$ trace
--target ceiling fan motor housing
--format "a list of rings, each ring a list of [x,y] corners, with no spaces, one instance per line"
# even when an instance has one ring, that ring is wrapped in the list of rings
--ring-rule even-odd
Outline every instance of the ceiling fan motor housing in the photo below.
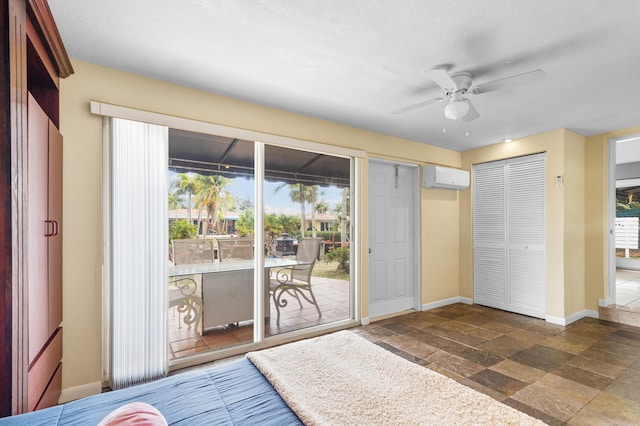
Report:
[[[472,77],[470,73],[466,72],[462,72],[455,74],[451,75],[451,78],[456,85],[451,92],[460,92],[464,95],[471,85],[472,81]]]

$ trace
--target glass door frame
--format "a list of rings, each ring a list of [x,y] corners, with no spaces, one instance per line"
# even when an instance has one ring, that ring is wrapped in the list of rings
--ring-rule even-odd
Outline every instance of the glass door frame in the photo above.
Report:
[[[95,101],[90,101],[91,113],[107,117],[114,117],[160,125],[172,128],[207,134],[238,138],[255,141],[255,216],[254,229],[262,229],[264,222],[264,145],[272,145],[336,156],[350,159],[350,204],[351,266],[349,289],[349,319],[342,320],[276,335],[264,338],[264,325],[259,321],[254,321],[254,341],[249,343],[213,351],[209,351],[170,361],[169,371],[197,365],[267,347],[281,344],[358,325],[361,318],[361,258],[360,254],[361,240],[362,165],[367,155],[364,151],[281,136],[219,125],[190,119],[134,109]],[[264,294],[264,258],[256,255],[254,273],[254,318],[260,318],[263,313],[262,298]],[[105,275],[103,289],[103,318],[107,319],[110,302],[109,296],[109,277]],[[105,320],[103,330],[103,359],[110,359],[109,323]],[[261,247],[265,244],[262,232],[254,232],[256,247]],[[104,218],[109,217],[109,204],[105,202],[103,206]],[[108,188],[103,188],[103,199],[109,199]],[[109,246],[103,249],[108,252]]]

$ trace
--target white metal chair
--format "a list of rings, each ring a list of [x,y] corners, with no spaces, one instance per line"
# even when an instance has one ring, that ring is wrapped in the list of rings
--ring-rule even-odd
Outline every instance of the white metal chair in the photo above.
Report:
[[[199,327],[202,316],[202,309],[203,305],[201,297],[196,294],[198,286],[195,280],[190,277],[176,277],[170,280],[169,295],[169,308],[175,308],[178,313],[178,329],[182,328],[182,323],[186,324],[190,329],[195,324],[195,333],[198,339],[201,337]]]
[[[202,299],[199,294],[199,285],[194,276],[181,276],[172,278],[169,283],[169,308],[175,308],[178,313],[178,318],[179,328],[181,328],[183,323],[190,328],[195,325],[196,336],[200,337],[199,329],[203,311],[203,304]],[[204,263],[212,263],[215,259],[214,247],[215,241],[212,239],[177,239],[171,241],[173,262],[176,265]]]
[[[306,301],[315,306],[320,318],[322,315],[312,289],[311,276],[322,242],[322,238],[302,238],[299,243],[295,260],[303,263],[295,266],[280,268],[269,280],[270,289],[277,312],[276,324],[279,325],[280,317],[280,308],[285,308],[288,304],[287,298],[282,297],[287,294],[292,297],[296,298],[302,310],[302,304],[299,296],[302,296]]]

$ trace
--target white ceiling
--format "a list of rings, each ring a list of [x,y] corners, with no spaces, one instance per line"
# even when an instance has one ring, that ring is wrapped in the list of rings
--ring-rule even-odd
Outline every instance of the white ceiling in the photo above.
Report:
[[[640,125],[640,0],[278,0],[48,0],[70,57],[344,124],[460,151],[559,128],[567,128],[586,136]],[[443,118],[443,104],[434,104],[395,116],[390,111],[441,95],[440,89],[423,75],[425,68],[448,63],[451,72],[469,71],[473,76],[473,85],[536,69],[545,70],[546,78],[540,83],[470,97],[481,117],[467,124]]]

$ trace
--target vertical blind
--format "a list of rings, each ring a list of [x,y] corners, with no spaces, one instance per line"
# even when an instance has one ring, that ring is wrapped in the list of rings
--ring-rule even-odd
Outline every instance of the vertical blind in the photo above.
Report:
[[[167,191],[168,131],[166,127],[113,118],[111,124],[111,206],[110,210],[111,232],[110,250],[111,268],[111,328],[111,369],[110,380],[112,388],[117,389],[165,376],[168,367],[167,354],[167,267],[168,249],[167,234],[168,212]]]

